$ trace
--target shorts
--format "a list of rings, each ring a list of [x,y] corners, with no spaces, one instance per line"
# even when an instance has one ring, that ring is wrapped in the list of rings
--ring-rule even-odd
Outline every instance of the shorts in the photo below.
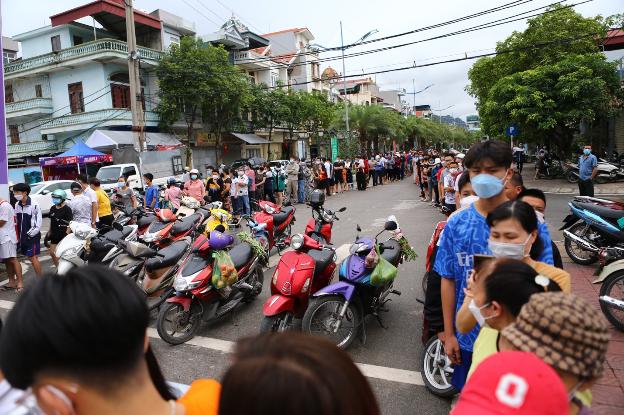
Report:
[[[0,260],[3,260],[17,257],[17,244],[10,241],[7,241],[7,242],[0,244]]]
[[[472,363],[472,352],[460,349],[461,363],[453,366],[454,371],[451,379],[451,383],[459,393],[463,388],[467,379],[468,373]]]
[[[334,173],[334,183],[344,183],[344,179],[342,173],[342,171]]]
[[[21,254],[27,257],[32,257],[38,255],[40,252],[40,238],[38,237],[33,239],[22,242],[19,243],[19,250]]]

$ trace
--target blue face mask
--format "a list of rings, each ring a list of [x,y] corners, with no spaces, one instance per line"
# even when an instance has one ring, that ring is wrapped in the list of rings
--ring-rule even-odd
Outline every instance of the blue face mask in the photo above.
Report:
[[[52,203],[55,205],[60,205],[63,201],[62,199],[58,198],[52,198]]]
[[[503,179],[501,179],[495,176],[483,173],[478,175],[471,179],[471,182],[473,189],[479,198],[486,199],[490,198],[499,194],[503,191],[504,187]]]
[[[589,149],[585,149],[584,148],[583,153],[588,156],[589,155],[591,154],[591,150]]]
[[[124,183],[122,182],[118,182],[117,184],[117,188],[121,189],[122,188],[124,187]]]

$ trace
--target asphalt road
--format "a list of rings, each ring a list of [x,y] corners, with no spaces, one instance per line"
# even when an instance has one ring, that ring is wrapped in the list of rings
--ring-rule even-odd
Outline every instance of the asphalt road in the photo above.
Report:
[[[417,189],[408,178],[402,182],[370,189],[365,192],[354,191],[328,198],[325,207],[334,210],[344,206],[348,209],[341,215],[333,230],[333,242],[342,258],[348,253],[348,245],[354,240],[357,224],[361,226],[364,234],[373,235],[381,229],[386,217],[391,214],[396,216],[404,233],[420,256],[416,262],[401,264],[395,285],[402,293],[389,304],[390,311],[382,316],[385,329],[372,318],[367,321],[367,340],[365,344],[356,341],[349,351],[371,383],[384,413],[388,415],[413,413],[446,414],[449,409],[449,401],[435,397],[422,386],[421,371],[421,353],[422,305],[415,300],[423,297],[421,286],[426,250],[434,224],[443,217],[437,210],[419,201]],[[262,317],[262,304],[269,296],[269,284],[274,268],[265,269],[265,284],[263,292],[255,302],[240,307],[227,318],[211,326],[204,326],[190,344],[171,346],[159,339],[154,329],[150,330],[153,346],[168,380],[188,385],[196,378],[210,377],[219,379],[229,364],[229,352],[237,339],[258,333]],[[549,194],[546,216],[554,240],[561,240],[561,234],[557,228],[568,211],[567,203],[573,196]],[[298,204],[294,232],[302,232],[311,214],[310,209]],[[16,298],[14,292],[0,292],[0,314],[5,315]],[[41,259],[45,270],[53,270],[49,256],[44,254]],[[26,265],[26,287],[35,279],[32,270]],[[277,263],[278,255],[274,254],[271,259],[272,267]]]

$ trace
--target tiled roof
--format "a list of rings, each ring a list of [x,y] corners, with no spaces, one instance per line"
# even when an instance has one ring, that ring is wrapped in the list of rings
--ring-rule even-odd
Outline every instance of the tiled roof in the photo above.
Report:
[[[261,35],[263,37],[271,36],[289,32],[294,32],[296,33],[308,30],[310,29],[304,28],[291,28],[289,29],[282,30],[280,31],[272,32]]]

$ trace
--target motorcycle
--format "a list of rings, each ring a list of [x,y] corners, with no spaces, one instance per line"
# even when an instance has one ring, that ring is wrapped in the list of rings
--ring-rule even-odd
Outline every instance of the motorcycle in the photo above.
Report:
[[[259,206],[261,210],[253,215],[253,221],[259,224],[266,223],[266,227],[269,237],[269,253],[276,246],[279,254],[287,244],[286,240],[291,236],[292,230],[292,225],[295,221],[295,208],[292,206],[284,206],[280,207],[268,201],[260,201]]]
[[[598,254],[600,266],[595,273],[598,278],[591,283],[596,284],[601,284],[599,295],[599,301],[601,309],[606,318],[619,330],[624,331],[624,248],[620,247],[602,248]]]
[[[596,262],[601,248],[616,247],[624,248],[624,203],[603,199],[584,196],[577,196],[569,204],[571,212],[563,221],[564,225],[559,229],[563,231],[565,249],[569,257],[575,262],[582,265],[589,265]]]
[[[294,329],[294,318],[301,319],[308,307],[310,295],[327,286],[333,277],[336,266],[336,255],[334,249],[326,246],[311,236],[298,234],[291,238],[291,246],[293,250],[285,253],[280,259],[273,276],[271,284],[271,295],[264,304],[263,309],[264,317],[261,324],[261,332],[280,332]]]
[[[130,225],[124,226],[118,222],[114,222],[112,230],[100,234],[90,239],[86,249],[85,258],[86,262],[91,263],[108,263],[123,252],[116,243],[120,240],[129,241],[137,240],[138,234],[138,225]]]
[[[309,204],[312,208],[312,217],[307,223],[304,234],[323,244],[330,244],[331,240],[333,223],[335,220],[339,220],[336,214],[338,212],[333,212],[330,210],[325,210],[323,206],[324,205],[325,197],[324,192],[316,189],[311,195]],[[338,210],[339,213],[346,211],[346,206]]]
[[[194,243],[191,255],[186,258],[176,273],[174,284],[175,296],[167,299],[165,306],[161,307],[157,321],[157,332],[164,341],[174,345],[185,343],[194,337],[202,322],[212,323],[231,312],[241,303],[250,302],[261,293],[264,280],[260,257],[249,244],[243,242],[230,249],[229,254],[238,274],[238,281],[228,287],[217,289],[212,285],[213,264],[213,252],[225,249],[233,243],[233,237],[214,230],[208,236],[200,235]]]
[[[555,179],[563,176],[564,174],[563,164],[559,157],[555,155],[550,156],[548,155],[541,158],[536,162],[537,178],[551,179]]]
[[[595,182],[599,184],[618,181],[619,180],[624,179],[624,170],[613,164],[603,159],[598,159],[598,173],[595,178]],[[567,163],[565,176],[567,181],[570,183],[578,183],[579,179],[579,168],[577,163]]]
[[[361,333],[364,343],[366,336],[364,318],[370,314],[376,316],[379,323],[383,326],[379,313],[386,310],[385,305],[390,299],[386,298],[391,294],[402,294],[393,288],[393,280],[380,286],[373,286],[370,279],[373,269],[366,268],[366,257],[377,245],[382,257],[396,267],[402,262],[402,251],[401,244],[393,237],[379,244],[377,238],[385,231],[393,231],[397,236],[401,233],[396,219],[392,215],[386,222],[383,230],[378,233],[374,239],[359,236],[360,230],[358,226],[358,235],[350,250],[350,255],[341,263],[338,282],[321,289],[312,295],[314,297],[304,315],[302,325],[303,332],[329,337],[339,348],[346,349],[351,345],[357,335]]]
[[[89,224],[71,221],[68,226],[71,230],[71,233],[64,237],[59,243],[56,248],[56,255],[59,259],[57,270],[57,274],[64,275],[72,268],[85,265],[84,253],[87,245],[90,239],[98,235],[98,231]]]
[[[227,211],[222,208],[222,202],[214,202],[208,203],[200,208],[199,210],[204,216],[206,218],[204,222],[206,235],[207,237],[209,232],[216,230],[223,232],[227,231],[230,227],[230,222],[232,219],[232,215]]]
[[[158,209],[156,213],[157,220],[151,223],[148,228],[140,237],[142,241],[158,248],[166,247],[171,243],[182,239],[192,234],[199,224],[203,221],[204,217],[203,213],[197,212],[179,219],[170,209]]]

